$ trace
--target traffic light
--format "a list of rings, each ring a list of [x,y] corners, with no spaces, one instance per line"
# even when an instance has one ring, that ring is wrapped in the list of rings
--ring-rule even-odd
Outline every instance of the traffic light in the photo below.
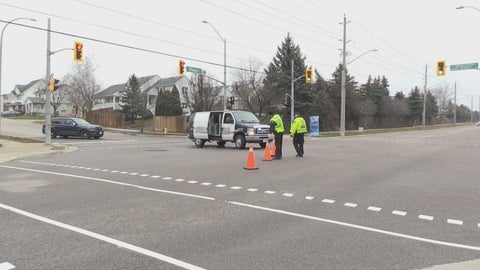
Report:
[[[83,61],[83,43],[78,41],[75,41],[74,44],[74,60],[79,62]]]
[[[185,74],[185,61],[181,59],[179,61],[178,71],[180,76],[184,76]]]
[[[313,81],[313,73],[312,68],[307,68],[305,72],[305,79],[306,83],[307,83],[311,84]]]
[[[436,74],[438,76],[445,76],[446,74],[446,69],[445,60],[439,60],[441,61],[437,61]]]
[[[59,82],[60,81],[56,79],[52,76],[49,81],[49,88],[50,92],[53,92],[58,89],[58,85],[57,85]]]
[[[291,98],[290,94],[285,94],[284,101],[284,105],[288,107],[289,106],[291,105]]]
[[[230,96],[229,99],[230,104],[233,106],[234,104],[235,99],[234,96]]]

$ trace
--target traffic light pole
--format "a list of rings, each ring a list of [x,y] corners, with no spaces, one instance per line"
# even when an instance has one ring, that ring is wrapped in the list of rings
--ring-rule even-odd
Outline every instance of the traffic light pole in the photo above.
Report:
[[[45,121],[45,144],[47,145],[51,145],[51,93],[49,89],[49,83],[48,83],[51,75],[50,66],[50,57],[52,53],[51,54],[50,47],[50,42],[51,30],[50,32],[51,26],[51,22],[49,17],[48,19],[47,42],[47,53],[46,66],[45,89],[46,93],[45,98],[45,106],[46,110]]]
[[[290,117],[291,122],[290,122],[292,125],[294,118],[294,82],[306,76],[304,75],[303,75],[297,78],[294,78],[294,61],[292,58],[291,63],[291,91],[290,95],[291,99],[290,103],[290,111],[291,109],[290,115],[291,119]]]

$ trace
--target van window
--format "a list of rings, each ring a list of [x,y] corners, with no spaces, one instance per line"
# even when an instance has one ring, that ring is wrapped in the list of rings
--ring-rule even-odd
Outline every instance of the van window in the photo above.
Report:
[[[227,124],[233,124],[234,122],[233,116],[229,113],[226,113],[224,119],[224,123]]]

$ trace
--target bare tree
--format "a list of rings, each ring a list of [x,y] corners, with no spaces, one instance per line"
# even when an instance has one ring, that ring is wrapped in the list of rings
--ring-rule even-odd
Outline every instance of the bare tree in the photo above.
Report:
[[[264,64],[257,58],[250,57],[247,62],[241,64],[241,69],[235,69],[232,73],[235,82],[232,85],[233,93],[238,97],[245,107],[247,107],[251,112],[256,113],[260,116],[266,107],[270,105],[270,100],[267,92],[263,86],[263,80],[266,79],[262,69]]]
[[[84,62],[80,63],[76,62],[72,64],[72,68],[71,72],[67,74],[64,78],[65,83],[68,85],[69,91],[68,99],[72,104],[78,108],[81,108],[82,114],[83,115],[85,111],[91,111],[93,107],[94,103],[94,95],[100,90],[100,86],[97,83],[94,72],[95,72],[96,68],[93,64],[90,58],[86,57]]]
[[[196,74],[192,76],[192,81],[193,83],[191,91],[185,96],[184,95],[184,100],[191,109],[196,112],[201,111],[209,111],[220,107],[221,103],[218,98],[223,87],[214,87],[213,84],[212,76],[201,74]]]
[[[452,95],[452,91],[451,93],[448,85],[445,86],[432,89],[431,92],[437,101],[438,108],[438,112],[441,119],[442,123],[445,118],[445,114],[447,114],[450,110],[451,112],[450,103]]]
[[[69,88],[66,85],[62,84],[60,84],[58,89],[53,92],[52,95],[52,102],[51,102],[53,110],[53,114],[54,116],[58,116],[58,110],[60,106],[60,105],[64,104],[70,91],[69,92]],[[62,82],[60,79],[60,83]]]

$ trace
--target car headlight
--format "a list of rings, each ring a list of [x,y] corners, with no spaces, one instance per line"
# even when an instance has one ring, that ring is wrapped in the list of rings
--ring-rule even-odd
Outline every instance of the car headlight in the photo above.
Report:
[[[247,130],[247,134],[248,136],[252,136],[255,135],[255,129],[253,128],[248,128]]]

